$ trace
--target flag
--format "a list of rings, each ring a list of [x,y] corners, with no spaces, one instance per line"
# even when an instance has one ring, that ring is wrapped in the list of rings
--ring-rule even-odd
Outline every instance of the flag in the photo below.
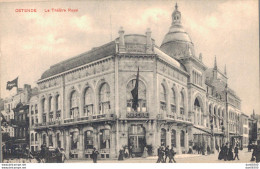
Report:
[[[131,92],[133,99],[132,108],[136,111],[137,110],[138,102],[138,90],[139,76],[139,66],[138,68],[136,80],[135,86],[133,90]]]
[[[7,122],[7,121],[4,115],[0,112],[1,116],[1,124],[5,122]]]
[[[14,87],[18,87],[18,76],[17,78],[11,81],[8,81],[7,84],[6,89],[9,90],[10,90]]]

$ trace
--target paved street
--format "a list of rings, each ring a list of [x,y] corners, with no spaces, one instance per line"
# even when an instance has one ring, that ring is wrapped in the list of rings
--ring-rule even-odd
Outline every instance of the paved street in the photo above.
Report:
[[[240,160],[229,161],[219,160],[218,159],[218,154],[207,155],[189,154],[176,155],[175,159],[177,162],[178,163],[250,163],[252,152],[248,152],[245,148],[244,150],[239,152],[239,156]],[[156,163],[157,159],[157,157],[150,157],[146,158],[141,158],[125,159],[124,161],[112,160],[98,160],[98,163]],[[67,163],[92,163],[92,161],[90,160],[68,160]]]

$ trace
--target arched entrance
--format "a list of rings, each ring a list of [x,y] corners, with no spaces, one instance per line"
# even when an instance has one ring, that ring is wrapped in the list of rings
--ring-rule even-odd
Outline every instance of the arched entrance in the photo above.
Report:
[[[141,125],[132,125],[130,126],[128,131],[129,135],[128,140],[128,144],[130,147],[131,145],[133,149],[132,151],[135,156],[141,156],[143,152],[144,148],[146,145],[146,141],[145,134],[146,132],[144,127],[140,124]]]
[[[194,110],[195,114],[193,115],[195,115],[195,119],[196,119],[194,124],[198,125],[202,125],[204,124],[203,111],[201,99],[200,101],[199,97],[196,97],[195,101],[194,102]]]
[[[163,127],[161,130],[161,146],[166,146],[166,131]]]

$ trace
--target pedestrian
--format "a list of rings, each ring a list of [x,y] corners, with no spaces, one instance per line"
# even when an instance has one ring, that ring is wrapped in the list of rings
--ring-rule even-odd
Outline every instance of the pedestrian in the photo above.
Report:
[[[148,152],[146,151],[148,151],[146,147],[144,147],[144,149],[142,157],[145,158],[148,156]]]
[[[175,164],[176,162],[174,158],[175,154],[176,154],[173,149],[173,146],[169,151],[169,163],[172,163],[173,160]]]
[[[219,147],[217,143],[216,145],[216,149],[219,153]]]
[[[162,162],[161,161],[161,147],[158,147],[157,152],[158,157],[157,162],[158,163]]]
[[[97,163],[97,158],[99,153],[94,146],[92,153],[92,155],[93,163]]]
[[[256,146],[252,146],[253,152],[252,151],[252,156],[250,161],[255,161],[257,159],[255,158],[257,154],[256,155],[257,150]]]
[[[162,163],[166,163],[165,158],[164,160],[165,154],[165,148],[166,147],[162,146],[161,153],[161,161]]]
[[[210,148],[208,144],[207,149],[207,155],[211,154],[210,153]]]
[[[129,147],[129,158],[132,157],[133,159],[133,148],[131,144]]]
[[[124,152],[125,159],[126,158],[130,157],[129,156],[129,151],[127,146],[126,145]]]
[[[228,161],[234,160],[232,147],[231,145],[228,151]]]
[[[259,163],[260,161],[260,140],[257,141],[256,153],[255,158],[256,156],[256,163]]]
[[[221,147],[218,157],[218,160],[220,160],[224,159],[224,143]]]
[[[165,151],[165,160],[164,160],[166,163],[167,158],[169,155],[169,146],[166,146]]]
[[[122,161],[124,158],[124,151],[122,147],[119,151],[119,154],[118,161]]]
[[[234,150],[235,155],[234,160],[236,159],[236,156],[239,161],[238,152],[239,154],[239,152],[237,144]]]
[[[227,142],[226,144],[223,148],[223,157],[225,162],[227,160],[228,152],[228,146],[227,148],[228,144]]]

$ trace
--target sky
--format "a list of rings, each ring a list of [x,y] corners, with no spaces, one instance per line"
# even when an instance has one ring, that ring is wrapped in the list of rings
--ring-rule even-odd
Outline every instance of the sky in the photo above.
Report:
[[[40,79],[42,73],[52,65],[69,58],[109,42],[118,37],[118,31],[121,26],[125,29],[125,34],[145,34],[146,29],[150,28],[152,32],[152,37],[155,41],[156,45],[160,46],[165,35],[168,31],[171,24],[171,15],[177,2],[182,15],[182,24],[190,36],[195,46],[195,52],[197,56],[202,53],[204,64],[210,68],[214,66],[214,57],[216,56],[219,69],[223,71],[226,64],[229,85],[237,94],[242,99],[242,111],[246,114],[251,114],[254,108],[256,113],[260,112],[259,103],[259,35],[258,0],[214,0],[210,1],[196,0],[169,0],[153,1],[143,0],[139,1],[135,0],[129,1],[93,1],[64,1],[4,2],[0,2],[0,65],[1,97],[5,98],[15,93],[15,89],[8,91],[6,89],[6,82],[14,79],[19,75],[19,87],[23,87],[23,84],[31,84],[34,88],[38,79]],[[44,12],[53,8],[58,9],[77,9],[79,12]],[[37,9],[37,12],[15,12],[16,9],[29,9]]]

